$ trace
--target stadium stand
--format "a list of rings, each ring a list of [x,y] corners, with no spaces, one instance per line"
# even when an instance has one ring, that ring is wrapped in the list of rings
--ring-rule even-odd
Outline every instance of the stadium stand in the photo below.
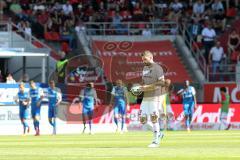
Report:
[[[185,42],[202,71],[205,76],[205,80],[210,82],[214,80],[210,79],[212,72],[211,65],[205,63],[208,59],[199,59],[204,53],[205,44],[203,41],[202,32],[203,28],[211,24],[216,33],[213,41],[219,39],[227,54],[226,43],[226,36],[231,29],[227,26],[236,26],[233,24],[237,22],[239,11],[239,6],[238,1],[231,1],[227,0],[223,1],[216,0],[212,1],[203,0],[191,1],[193,0],[186,1],[174,0],[170,1],[152,0],[96,0],[90,1],[86,0],[50,1],[43,0],[39,1],[29,0],[14,0],[10,1],[6,1],[2,8],[5,14],[11,17],[15,24],[28,21],[31,25],[32,34],[53,48],[57,47],[57,51],[50,52],[54,58],[59,59],[58,50],[63,50],[70,58],[75,51],[74,55],[87,52],[81,48],[82,44],[79,41],[78,35],[80,31],[85,31],[88,41],[93,36],[99,36],[103,35],[107,36],[142,35],[142,31],[149,27],[152,32],[150,37],[157,35],[175,35],[179,34],[184,37]],[[233,56],[226,55],[226,59],[222,65],[226,65],[220,73],[220,69],[217,74],[224,75],[223,79],[218,78],[214,81],[235,81],[235,67],[237,62],[232,60],[236,54]],[[34,41],[32,43],[39,48],[42,48],[41,44]],[[207,48],[212,49],[213,43]],[[90,49],[92,51],[91,44],[89,41]]]

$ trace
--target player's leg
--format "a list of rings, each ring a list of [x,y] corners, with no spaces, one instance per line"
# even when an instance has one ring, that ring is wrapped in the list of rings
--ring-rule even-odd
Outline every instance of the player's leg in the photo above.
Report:
[[[22,111],[21,120],[24,127],[24,135],[27,131],[28,134],[30,132],[30,128],[27,121],[28,115],[28,111],[29,110],[25,109]]]
[[[116,132],[120,131],[119,130],[118,122],[119,118],[119,105],[115,104],[114,107],[114,124],[115,122],[117,129],[116,127]]]
[[[160,133],[162,130],[163,132],[165,128],[166,116],[164,113],[160,113],[159,120]]]
[[[157,103],[158,111],[157,109],[159,117],[158,121],[159,129],[159,142],[164,136],[164,131],[166,124],[166,100],[165,102],[166,98],[166,94],[162,95],[161,94],[158,98]]]
[[[143,100],[140,106],[139,115],[139,120],[142,125],[145,125],[148,121],[148,117],[147,113],[148,113],[147,103],[144,101]]]
[[[56,127],[57,125],[56,119],[57,115],[57,108],[58,107],[54,106],[53,111],[53,134],[56,135],[57,129]]]
[[[167,129],[170,130],[174,130],[174,116],[173,112],[169,112],[168,114],[167,112]]]
[[[149,145],[149,147],[158,147],[160,139],[163,137],[163,133],[162,131],[160,132],[159,118],[160,116],[159,107],[162,107],[162,103],[161,98],[160,101],[158,96],[158,99],[153,99],[153,100],[149,102],[149,107],[150,119],[152,123],[153,128],[152,132],[153,130],[153,139],[152,144]],[[161,106],[159,106],[160,104]]]
[[[86,122],[85,113],[83,111],[82,115],[83,121],[83,129],[82,133],[85,133],[86,127]]]
[[[189,119],[189,115],[190,107],[189,103],[184,103],[183,106],[184,111],[185,123],[187,130],[190,131],[190,126]]]
[[[53,106],[52,108],[49,109],[48,116],[49,122],[52,127],[53,127],[53,131],[52,134],[55,135],[56,133],[56,120]]]
[[[39,136],[40,134],[39,122],[40,120],[40,114],[37,114],[36,112],[34,119],[35,128],[36,132],[36,136]]]
[[[125,117],[126,113],[126,104],[125,103],[121,105],[120,108],[121,122],[121,133],[125,132],[124,131],[125,120],[126,116]]]
[[[192,118],[194,111],[194,102],[191,102],[189,105],[189,111],[188,124],[189,124],[188,131],[192,130],[191,129]]]
[[[223,130],[227,129],[229,124],[228,125],[227,118],[227,113],[223,112],[221,112],[220,117],[220,123],[219,130]]]
[[[87,117],[88,112],[88,108],[87,108],[83,106],[82,112],[83,122],[83,129],[82,133],[85,133],[87,120],[88,120],[88,115]]]
[[[93,113],[93,109],[89,109],[88,113],[87,114],[89,126],[89,132],[90,130],[89,134],[93,134],[92,129],[92,123]]]
[[[31,106],[31,116],[32,114],[33,125],[36,132],[36,128],[35,117],[35,109],[34,111],[33,106]]]

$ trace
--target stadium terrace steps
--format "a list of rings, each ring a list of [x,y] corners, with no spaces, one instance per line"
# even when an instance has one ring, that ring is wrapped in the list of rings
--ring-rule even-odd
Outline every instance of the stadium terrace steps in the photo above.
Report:
[[[173,44],[174,43],[169,40],[149,41],[135,41],[131,42],[131,47],[130,47],[124,51],[119,46],[123,45],[122,42],[118,41],[112,42],[96,40],[94,42],[95,49],[94,50],[95,54],[101,58],[104,64],[104,70],[109,79],[114,79],[113,75],[114,71],[110,71],[109,67],[110,68],[117,71],[122,70],[128,71],[129,69],[127,66],[124,70],[124,65],[116,67],[116,65],[114,68],[110,62],[111,61],[111,57],[114,56],[121,55],[123,51],[131,61],[140,62],[141,62],[141,58],[139,54],[140,53],[141,53],[145,50],[149,50],[155,54],[154,59],[157,62],[159,62],[167,66],[168,70],[167,74],[166,72],[166,77],[171,79],[173,82],[177,83],[181,83],[185,81],[187,79],[192,80],[187,70],[181,61],[181,60],[177,51]],[[114,46],[118,46],[118,48],[113,48],[115,49],[107,48],[111,46],[110,45]],[[139,56],[133,56],[137,54]]]

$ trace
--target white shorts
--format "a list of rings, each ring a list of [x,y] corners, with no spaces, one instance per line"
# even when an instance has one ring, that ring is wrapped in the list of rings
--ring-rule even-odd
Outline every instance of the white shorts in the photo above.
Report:
[[[224,121],[225,120],[226,122],[228,115],[228,113],[223,112],[221,113],[220,114],[220,121]]]
[[[174,114],[172,109],[171,105],[167,105],[166,108],[166,113],[169,114]]]
[[[142,102],[140,106],[140,111],[141,115],[145,115],[149,116],[153,114],[155,114],[159,117],[160,114],[163,110],[163,102],[165,95],[160,95],[162,96],[152,97],[147,97],[143,98]]]

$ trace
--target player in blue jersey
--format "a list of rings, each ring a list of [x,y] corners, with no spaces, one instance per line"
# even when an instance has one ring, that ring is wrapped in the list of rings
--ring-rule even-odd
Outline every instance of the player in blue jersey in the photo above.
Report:
[[[50,125],[53,127],[53,135],[56,135],[56,124],[57,108],[58,106],[62,100],[61,90],[55,86],[55,83],[52,79],[49,83],[48,94],[48,116]]]
[[[185,89],[182,89],[178,91],[179,92],[177,93],[182,95],[183,103],[183,107],[185,119],[185,123],[187,128],[187,131],[190,132],[190,127],[192,119],[193,111],[194,113],[194,107],[195,109],[197,105],[196,100],[196,92],[194,87],[192,86],[190,86],[190,84],[188,80],[186,80],[185,85]]]
[[[37,87],[34,81],[30,81],[30,88],[29,93],[31,100],[31,113],[33,121],[34,128],[36,132],[35,136],[39,136],[40,134],[39,122],[40,118],[41,102],[43,98],[43,91],[42,89]]]
[[[93,134],[92,129],[92,120],[93,116],[94,104],[98,105],[99,101],[97,97],[97,94],[95,89],[94,88],[94,84],[92,83],[88,83],[85,88],[80,91],[79,99],[82,104],[83,122],[84,126],[83,131],[84,134],[86,127],[86,122],[90,123],[89,124],[89,128],[90,134]]]
[[[122,80],[118,80],[116,81],[116,85],[117,86],[113,87],[112,93],[111,104],[113,104],[114,110],[114,121],[117,127],[116,132],[118,132],[123,133],[124,129],[125,118],[126,110],[127,109],[129,109],[129,105],[127,89],[123,86]],[[121,118],[121,130],[120,132],[119,127],[118,123]]]
[[[19,91],[16,96],[15,98],[15,102],[19,104],[19,115],[21,122],[23,126],[23,135],[26,135],[26,131],[28,133],[30,132],[30,128],[27,122],[27,119],[29,115],[29,111],[28,110],[30,102],[30,98],[28,92],[25,91],[25,87],[24,83],[20,83],[19,86]]]

